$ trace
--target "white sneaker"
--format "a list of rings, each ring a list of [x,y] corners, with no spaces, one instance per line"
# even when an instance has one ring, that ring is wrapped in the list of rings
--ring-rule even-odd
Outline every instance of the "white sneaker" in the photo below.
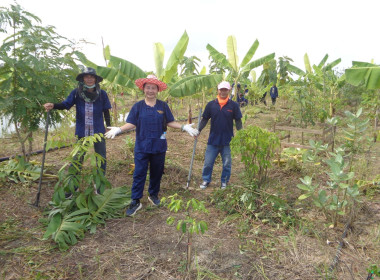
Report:
[[[201,189],[206,189],[208,187],[209,183],[210,182],[203,181],[201,185],[200,186]]]
[[[225,189],[227,187],[227,183],[223,182],[221,182],[221,189]]]

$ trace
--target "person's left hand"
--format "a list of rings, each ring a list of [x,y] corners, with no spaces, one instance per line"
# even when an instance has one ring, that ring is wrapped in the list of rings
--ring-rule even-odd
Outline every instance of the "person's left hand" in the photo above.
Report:
[[[104,134],[106,138],[108,138],[113,139],[114,137],[122,132],[120,128],[118,127],[106,127],[111,130],[109,130],[109,131]]]
[[[199,133],[198,129],[196,129],[192,127],[195,124],[187,124],[183,126],[182,130],[188,132],[190,136],[192,136],[196,137]]]

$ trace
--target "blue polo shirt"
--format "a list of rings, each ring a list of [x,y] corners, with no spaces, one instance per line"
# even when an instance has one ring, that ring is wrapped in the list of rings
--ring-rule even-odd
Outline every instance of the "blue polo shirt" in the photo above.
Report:
[[[126,122],[136,126],[136,131],[135,152],[152,153],[159,153],[166,152],[167,148],[167,143],[166,139],[160,139],[160,138],[164,131],[164,115],[167,123],[174,121],[174,117],[167,103],[157,99],[155,106],[151,107],[146,104],[144,99],[133,105],[128,115]]]
[[[76,94],[77,90],[78,89],[74,89],[66,99],[62,103],[68,111],[73,105],[76,105],[76,124],[75,135],[79,137],[85,137],[85,101]],[[104,124],[103,111],[112,108],[106,92],[102,89],[99,97],[93,104],[93,111],[94,133],[105,133],[105,128]]]
[[[238,120],[242,118],[242,115],[240,109],[239,104],[229,99],[227,103],[221,108],[219,104],[217,98],[207,104],[202,116],[204,119],[209,120],[211,117],[211,123],[210,134],[208,140],[209,145],[221,146],[225,146],[229,145],[232,137],[234,136],[233,131],[233,120]]]

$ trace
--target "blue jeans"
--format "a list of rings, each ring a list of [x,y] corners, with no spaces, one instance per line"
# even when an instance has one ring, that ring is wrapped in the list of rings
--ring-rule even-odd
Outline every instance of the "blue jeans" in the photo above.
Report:
[[[231,162],[232,164],[230,146],[223,146],[207,145],[206,151],[205,154],[205,160],[202,172],[202,175],[203,181],[210,182],[211,182],[212,177],[212,173],[215,160],[219,153],[221,154],[223,164],[223,168],[221,176],[221,182],[226,183],[228,183],[231,175]]]

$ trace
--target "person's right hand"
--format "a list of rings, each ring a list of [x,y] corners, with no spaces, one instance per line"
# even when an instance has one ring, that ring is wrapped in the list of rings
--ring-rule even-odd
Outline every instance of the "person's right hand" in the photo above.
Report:
[[[46,103],[43,105],[46,111],[47,112],[54,108],[54,104],[52,103]]]
[[[122,132],[120,127],[106,127],[111,130],[109,130],[109,131],[104,134],[106,138],[110,138],[113,139],[114,137]]]

